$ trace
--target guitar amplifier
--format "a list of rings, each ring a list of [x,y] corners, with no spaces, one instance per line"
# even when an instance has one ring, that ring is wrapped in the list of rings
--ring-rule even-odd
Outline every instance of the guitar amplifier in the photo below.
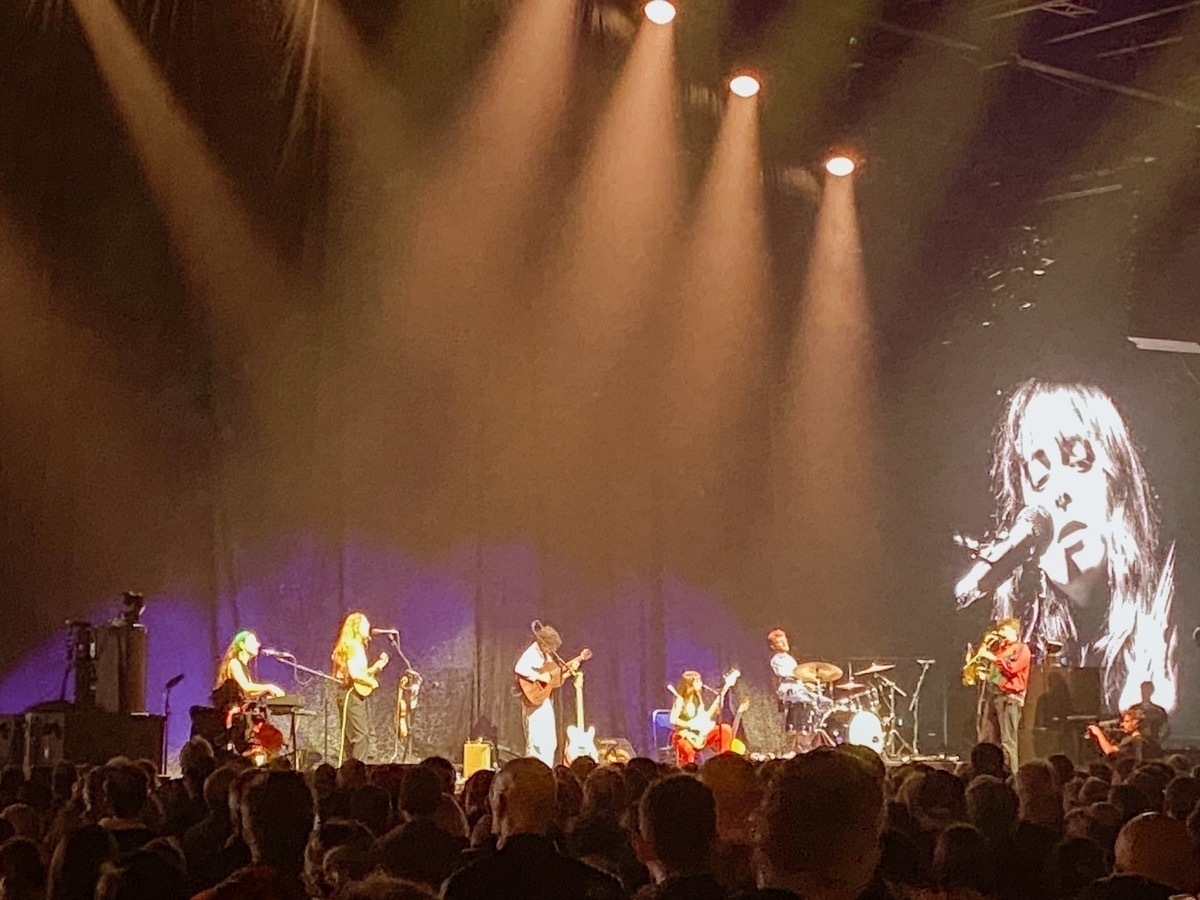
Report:
[[[477,771],[493,768],[493,744],[486,741],[466,741],[463,748],[463,778],[467,779]]]
[[[22,765],[24,760],[25,730],[25,715],[0,715],[0,767],[11,765]]]
[[[597,746],[601,763],[626,763],[635,757],[636,753],[630,741],[624,738],[602,738],[597,740]]]
[[[145,758],[159,764],[162,751],[164,720],[162,716],[141,714],[137,715],[111,713],[100,710],[63,710],[51,712],[33,712],[26,715],[24,752],[25,768],[62,762],[101,764],[116,756],[126,756],[132,759]]]

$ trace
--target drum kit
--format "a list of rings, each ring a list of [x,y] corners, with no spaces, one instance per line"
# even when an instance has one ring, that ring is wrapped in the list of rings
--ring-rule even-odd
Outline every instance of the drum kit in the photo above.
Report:
[[[793,701],[807,705],[807,709],[796,734],[800,749],[848,744],[870,747],[878,753],[898,756],[912,749],[899,733],[896,711],[896,696],[907,697],[907,693],[885,674],[895,669],[895,665],[873,662],[869,667],[850,673],[850,677],[843,682],[844,671],[833,663],[815,661],[798,664],[793,674],[803,688],[804,697],[798,697]]]

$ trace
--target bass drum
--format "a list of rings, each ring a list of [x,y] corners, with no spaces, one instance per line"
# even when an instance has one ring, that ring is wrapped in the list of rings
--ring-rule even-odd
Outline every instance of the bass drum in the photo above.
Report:
[[[847,744],[869,747],[877,753],[882,753],[884,737],[881,721],[876,714],[867,710],[858,710],[843,708],[830,711],[822,726],[836,744]]]

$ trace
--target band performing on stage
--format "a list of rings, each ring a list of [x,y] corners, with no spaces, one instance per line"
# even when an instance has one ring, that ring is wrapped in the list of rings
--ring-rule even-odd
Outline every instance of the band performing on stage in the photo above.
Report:
[[[254,631],[237,632],[218,664],[212,697],[215,716],[208,735],[219,749],[262,763],[296,751],[296,716],[302,713],[303,698],[288,694],[278,684],[257,681],[251,668],[260,654],[281,658],[296,669],[326,679],[338,689],[337,759],[371,759],[369,700],[380,687],[379,675],[389,663],[389,653],[381,652],[370,662],[369,644],[373,634],[389,635],[406,668],[397,687],[395,725],[397,741],[409,737],[411,711],[422,679],[401,653],[395,629],[372,629],[366,614],[355,611],[344,617],[330,655],[331,675],[300,666],[289,652],[263,649]],[[897,664],[873,661],[848,673],[834,663],[817,660],[797,662],[787,632],[777,627],[766,635],[769,652],[761,671],[771,677],[778,710],[778,735],[759,738],[775,754],[791,755],[841,743],[868,747],[891,762],[917,757],[920,689],[932,659],[916,660],[921,668],[911,694],[891,679]],[[551,766],[588,756],[601,761],[595,726],[587,724],[583,704],[584,663],[593,656],[587,648],[568,660],[559,654],[563,638],[555,627],[535,620],[531,626],[533,640],[517,658],[512,669],[524,741],[522,752]],[[1000,746],[1007,769],[1014,773],[1020,764],[1022,718],[1035,669],[1058,685],[1072,669],[1049,663],[1034,667],[1032,649],[1020,639],[1021,622],[1011,617],[994,622],[976,644],[968,644],[962,674],[962,684],[976,689],[976,740]],[[702,754],[749,751],[740,729],[751,699],[729,700],[743,673],[730,667],[711,688],[699,670],[685,669],[669,689],[670,760],[683,767],[698,761]],[[1141,684],[1141,701],[1124,709],[1118,719],[1099,721],[1099,714],[1092,716],[1085,733],[1105,756],[1130,755],[1142,760],[1159,756],[1169,730],[1166,710],[1153,702],[1154,683]],[[576,721],[566,727],[566,741],[561,747],[555,706],[558,690],[571,681],[574,685]],[[289,734],[272,724],[271,717],[291,715]],[[1044,721],[1072,722],[1089,716],[1066,715]],[[1045,709],[1052,708],[1053,688],[1041,700]],[[911,714],[911,731],[907,732],[905,712]]]

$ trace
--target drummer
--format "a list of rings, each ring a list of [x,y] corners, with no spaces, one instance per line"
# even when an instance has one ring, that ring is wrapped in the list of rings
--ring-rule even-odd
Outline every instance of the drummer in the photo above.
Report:
[[[790,651],[789,637],[782,629],[776,628],[767,635],[770,648],[774,651],[770,661],[771,668],[776,680],[777,696],[785,712],[785,729],[788,734],[813,729],[815,708],[823,698],[798,677],[798,663]]]

